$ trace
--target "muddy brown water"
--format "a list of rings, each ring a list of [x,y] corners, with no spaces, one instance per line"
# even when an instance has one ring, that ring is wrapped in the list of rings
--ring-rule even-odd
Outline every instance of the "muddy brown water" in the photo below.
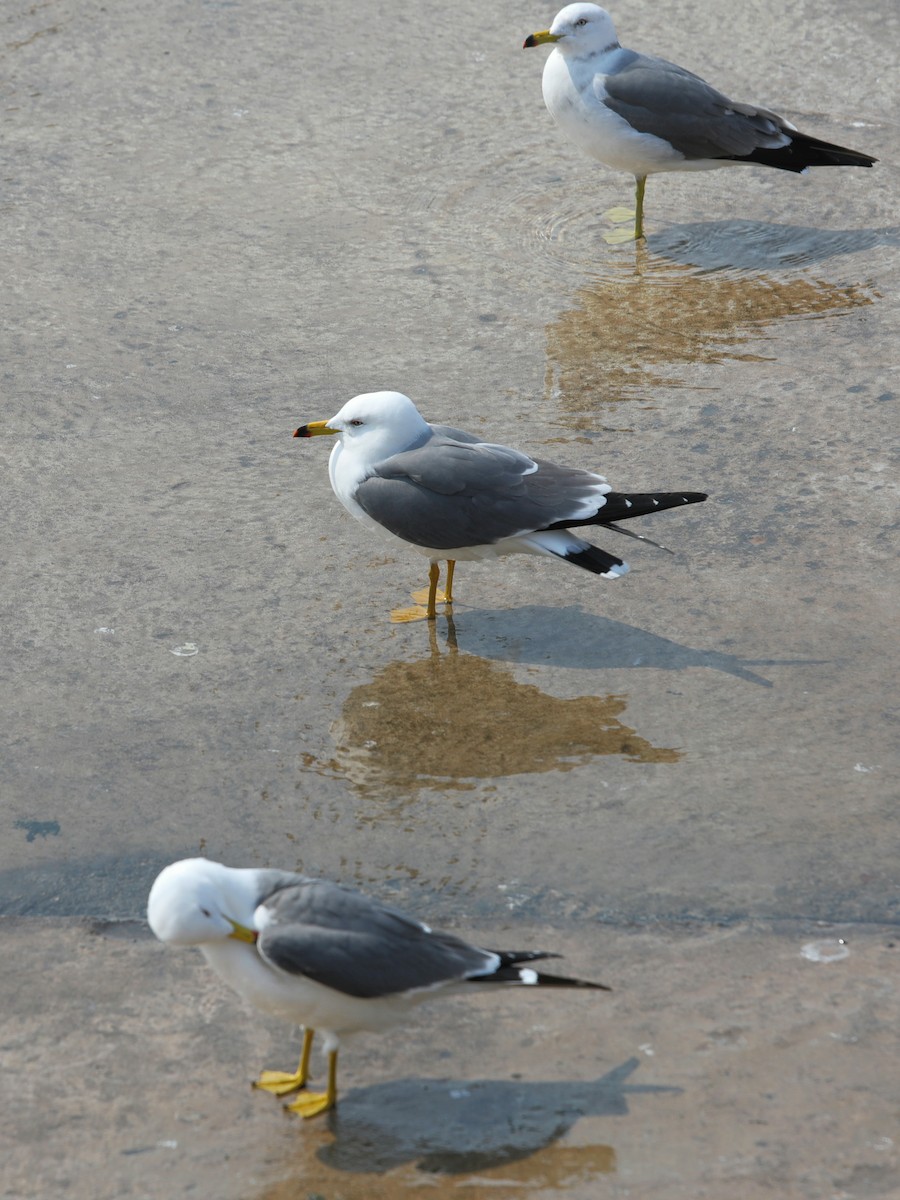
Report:
[[[4,447],[2,848],[0,895],[10,972],[2,973],[6,1196],[392,1197],[424,1189],[439,1196],[862,1197],[900,1194],[897,1136],[897,623],[896,531],[899,15],[886,0],[848,8],[827,0],[800,31],[793,13],[763,2],[734,13],[726,41],[712,0],[613,10],[625,43],[667,54],[744,99],[772,104],[805,130],[879,155],[877,168],[792,175],[748,169],[650,179],[646,247],[606,245],[604,210],[630,198],[630,180],[594,166],[559,139],[539,97],[543,52],[521,53],[523,35],[548,25],[553,10],[293,4],[12,2],[0,18],[6,156],[2,196]],[[197,851],[236,865],[279,865],[353,882],[466,935],[563,950],[567,969],[613,985],[610,998],[507,995],[427,1008],[411,1032],[353,1042],[342,1057],[343,1104],[331,1119],[300,1125],[248,1087],[258,1069],[292,1061],[292,1032],[244,1011],[198,959],[155,944],[141,922],[147,889],[162,864]],[[384,386],[407,391],[429,417],[607,474],[616,487],[708,489],[710,502],[643,523],[674,555],[627,542],[631,574],[612,584],[554,563],[460,564],[452,619],[392,626],[388,614],[424,583],[425,560],[378,542],[342,510],[328,487],[325,446],[290,439],[298,423],[331,416],[351,394]]]

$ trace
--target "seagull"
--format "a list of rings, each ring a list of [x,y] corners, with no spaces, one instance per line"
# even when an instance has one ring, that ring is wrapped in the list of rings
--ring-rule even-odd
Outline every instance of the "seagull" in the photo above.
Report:
[[[706,493],[680,491],[633,494],[615,493],[602,475],[533,458],[512,448],[483,441],[460,429],[427,423],[410,398],[396,391],[361,394],[347,402],[334,417],[300,426],[293,436],[339,435],[328,462],[332,489],[345,508],[363,523],[413,547],[431,560],[426,618],[435,619],[440,561],[448,561],[443,600],[452,604],[453,571],[457,560],[485,560],[516,553],[552,556],[612,580],[628,571],[627,563],[572,532],[573,527],[597,525],[645,541],[650,540],[618,527],[613,522],[708,499]]]
[[[153,883],[148,899],[148,923],[159,940],[177,946],[198,946],[211,967],[243,998],[264,1012],[304,1026],[301,1058],[296,1072],[263,1071],[254,1086],[280,1096],[301,1093],[287,1108],[308,1118],[335,1107],[337,1097],[337,1054],[341,1037],[361,1031],[381,1031],[407,1022],[414,1006],[439,995],[476,990],[472,986],[501,984],[610,990],[606,985],[544,973],[524,964],[558,955],[536,951],[493,951],[466,942],[338,883],[274,869],[233,868],[202,858],[190,858],[166,866]],[[327,1088],[323,1094],[305,1091],[315,1031],[322,1031],[328,1060]]]
[[[647,176],[655,172],[711,169],[746,162],[802,173],[812,166],[873,166],[876,158],[802,134],[791,123],[770,110],[732,101],[693,73],[665,60],[621,47],[610,14],[592,3],[575,3],[562,8],[549,29],[526,37],[524,49],[547,43],[555,45],[543,70],[542,88],[545,104],[558,125],[584,152],[608,166],[634,174],[636,182],[635,240],[643,238],[643,200]]]

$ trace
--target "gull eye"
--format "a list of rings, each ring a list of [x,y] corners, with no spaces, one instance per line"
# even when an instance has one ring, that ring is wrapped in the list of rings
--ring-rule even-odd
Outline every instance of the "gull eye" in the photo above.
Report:
[[[205,917],[210,918],[212,915],[209,909],[201,907],[200,911]]]
[[[365,423],[359,419],[352,419],[347,423],[354,427],[358,427],[363,425]]]
[[[588,24],[588,20],[585,18],[581,18],[574,23],[576,28],[585,26]]]

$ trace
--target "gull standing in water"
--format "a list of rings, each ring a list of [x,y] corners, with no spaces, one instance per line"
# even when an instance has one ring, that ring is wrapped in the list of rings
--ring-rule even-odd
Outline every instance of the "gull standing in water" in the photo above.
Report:
[[[572,528],[599,526],[643,540],[650,540],[618,527],[614,522],[706,500],[705,492],[618,493],[598,474],[542,460],[446,426],[428,424],[408,397],[398,392],[376,392],[355,396],[330,420],[310,422],[296,430],[294,436],[339,435],[328,464],[332,488],[345,507],[364,524],[390,534],[431,559],[426,618],[435,619],[440,560],[448,562],[444,599],[451,604],[453,572],[456,560],[486,560],[517,553],[555,557],[608,579],[627,573],[627,563],[584,539]]]
[[[167,865],[154,882],[148,900],[148,922],[157,937],[168,944],[199,947],[211,967],[246,1000],[264,1012],[304,1026],[304,1040],[297,1072],[263,1071],[255,1086],[277,1095],[301,1094],[287,1108],[309,1118],[335,1106],[338,1044],[343,1036],[362,1031],[378,1031],[408,1023],[417,1004],[440,995],[476,991],[476,985],[511,985],[609,990],[605,985],[539,972],[525,963],[560,956],[538,951],[495,951],[475,946],[339,884],[274,869],[231,868],[199,857]],[[306,1092],[310,1054],[316,1029],[323,1033],[328,1062],[328,1079],[325,1093]]]
[[[647,175],[657,172],[713,169],[738,163],[752,163],[800,173],[812,166],[873,166],[876,158],[799,132],[790,122],[765,108],[733,102],[698,76],[662,58],[646,55],[621,47],[610,14],[593,3],[575,3],[560,10],[549,29],[526,37],[524,49],[548,43],[555,46],[543,70],[542,87],[545,104],[559,126],[584,152],[609,167],[634,174],[636,182],[635,240],[643,237],[643,200]]]

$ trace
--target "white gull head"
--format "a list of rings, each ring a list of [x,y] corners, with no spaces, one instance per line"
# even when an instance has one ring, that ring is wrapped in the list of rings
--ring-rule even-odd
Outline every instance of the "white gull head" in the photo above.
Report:
[[[619,44],[617,34],[610,14],[599,6],[589,3],[577,3],[566,6],[556,15],[549,31],[558,50],[565,56],[588,56],[618,48]]]
[[[327,421],[327,426],[340,434],[343,447],[368,463],[374,463],[423,442],[432,434],[430,427],[407,396],[393,390],[361,394],[348,401],[336,415]]]
[[[160,940],[173,945],[196,946],[222,941],[234,936],[236,924],[247,927],[252,925],[256,891],[253,870],[233,869],[203,858],[180,860],[166,867],[155,880],[148,899],[147,917],[151,929]]]

